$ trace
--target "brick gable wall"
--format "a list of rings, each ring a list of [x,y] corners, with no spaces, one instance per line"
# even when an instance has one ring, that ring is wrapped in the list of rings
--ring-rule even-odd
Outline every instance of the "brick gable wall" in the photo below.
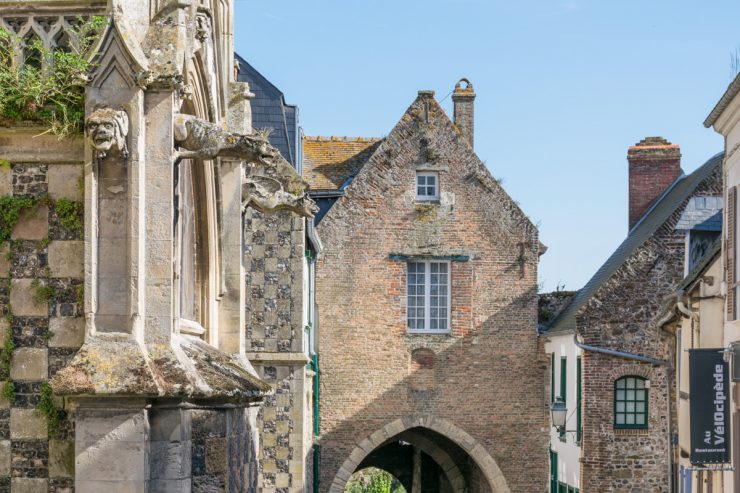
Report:
[[[537,308],[536,285],[538,240],[536,229],[488,173],[433,99],[421,97],[416,101],[318,227],[325,248],[317,268],[317,291],[321,369],[321,491],[328,491],[341,466],[360,442],[396,419],[412,416],[432,416],[446,421],[468,433],[497,462],[512,492],[544,491],[547,474],[547,417],[544,401],[544,369],[536,331]],[[411,335],[406,332],[406,261],[388,257],[392,254],[431,256],[465,256],[469,259],[451,262],[452,286],[451,335]],[[439,204],[415,203],[415,168],[426,162],[439,171],[442,194]],[[480,479],[473,466],[468,486],[475,488]],[[411,357],[423,358],[423,366]]]

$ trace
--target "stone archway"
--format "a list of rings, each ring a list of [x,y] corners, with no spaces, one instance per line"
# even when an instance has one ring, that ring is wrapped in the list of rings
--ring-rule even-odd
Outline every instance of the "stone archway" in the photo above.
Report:
[[[480,469],[493,493],[511,493],[504,476],[495,460],[481,444],[465,431],[445,420],[430,416],[409,416],[389,423],[384,426],[359,443],[353,450],[337,472],[329,489],[329,493],[342,493],[345,485],[360,464],[371,452],[385,444],[388,440],[398,436],[413,428],[425,428],[440,434],[462,448],[472,459]]]
[[[432,441],[417,433],[415,433],[410,429],[398,435],[399,439],[406,441],[417,447],[432,458],[439,465],[453,489],[454,493],[466,493],[466,483],[465,478],[457,464],[444,449]]]

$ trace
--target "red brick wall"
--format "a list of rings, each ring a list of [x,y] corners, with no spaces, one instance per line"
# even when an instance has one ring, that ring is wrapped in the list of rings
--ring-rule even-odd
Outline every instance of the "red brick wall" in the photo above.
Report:
[[[656,200],[675,180],[681,174],[680,161],[681,157],[679,146],[671,144],[666,140],[660,137],[648,137],[629,149],[628,153],[629,173],[629,229],[633,227]]]
[[[318,265],[317,290],[321,368],[321,492],[328,490],[340,466],[361,441],[395,419],[413,415],[433,416],[447,421],[471,435],[496,460],[513,492],[528,493],[545,490],[547,474],[547,415],[544,403],[544,375],[536,331],[537,309],[537,231],[469,149],[433,98],[418,98],[318,228],[325,248]],[[406,262],[388,259],[390,254],[419,255],[466,255],[470,260],[451,262],[452,288],[451,335],[411,335],[406,332]],[[421,206],[414,201],[415,168],[433,155],[432,164],[439,169],[442,197],[439,204]],[[433,371],[411,363],[411,352],[422,347],[433,352]]]

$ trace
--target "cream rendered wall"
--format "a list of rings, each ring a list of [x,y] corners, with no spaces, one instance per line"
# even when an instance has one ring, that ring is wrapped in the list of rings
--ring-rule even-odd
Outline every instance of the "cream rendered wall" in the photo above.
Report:
[[[676,376],[679,392],[676,397],[678,404],[678,421],[679,447],[687,456],[690,452],[690,428],[689,399],[691,392],[689,381],[689,360],[687,350],[691,348],[723,348],[724,322],[724,298],[722,294],[722,262],[718,256],[704,272],[701,279],[688,294],[690,309],[699,315],[699,321],[693,321],[686,317],[682,317],[679,329],[680,342],[677,348],[677,359]],[[708,493],[719,493],[727,490],[726,483],[731,480],[731,473],[714,472],[712,479],[712,490],[702,490]],[[679,455],[678,465],[687,468],[691,467],[689,458]],[[694,473],[693,485],[698,485],[698,476]],[[705,478],[709,473],[704,473]]]
[[[740,95],[736,95],[712,125],[714,130],[724,136],[725,142],[724,148],[725,156],[723,165],[725,197],[725,211],[723,227],[723,239],[727,238],[726,230],[727,218],[728,191],[730,187],[740,186]],[[740,340],[740,320],[724,320],[723,347]],[[737,388],[734,384],[732,390],[733,413],[732,420],[732,436],[735,441],[740,440],[740,431],[734,425],[738,411],[739,396],[737,394]],[[722,267],[721,276],[723,293],[732,288],[726,284],[725,260],[727,255],[725,241],[723,241],[721,260]],[[732,473],[724,473],[724,493],[733,493],[736,489],[735,481]],[[740,459],[734,453],[733,464],[735,468],[740,467]],[[724,318],[727,310],[723,310]],[[737,360],[734,364],[740,364]],[[736,486],[740,488],[740,484]]]
[[[576,430],[577,422],[576,414],[577,392],[577,357],[581,357],[582,351],[575,345],[573,332],[561,335],[547,336],[545,343],[545,352],[549,355],[555,354],[555,397],[561,395],[560,388],[560,365],[562,357],[567,357],[567,372],[566,405],[568,412],[566,426],[566,430]],[[580,489],[580,462],[581,450],[580,446],[576,441],[576,433],[567,432],[564,443],[555,428],[551,427],[550,432],[550,448],[558,454],[558,473],[559,481]]]

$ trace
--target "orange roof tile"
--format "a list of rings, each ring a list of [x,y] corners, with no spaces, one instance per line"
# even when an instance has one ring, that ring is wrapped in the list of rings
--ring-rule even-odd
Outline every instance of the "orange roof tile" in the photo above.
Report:
[[[353,137],[304,137],[303,144],[303,161],[304,179],[309,183],[312,190],[338,190],[351,177],[355,176],[377,148],[382,139]]]

